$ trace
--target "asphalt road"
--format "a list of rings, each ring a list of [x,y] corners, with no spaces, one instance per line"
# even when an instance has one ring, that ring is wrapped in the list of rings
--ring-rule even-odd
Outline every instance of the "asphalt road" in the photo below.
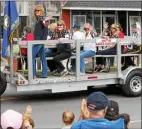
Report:
[[[89,93],[85,91],[81,92],[68,93],[60,94],[48,94],[48,93],[44,91],[40,93],[33,93],[23,94],[21,93],[16,95],[11,93],[12,94],[5,94],[1,99],[1,112],[3,112],[7,110],[8,109],[13,109],[22,113],[27,105],[31,105],[33,109],[33,113],[32,115],[36,125],[35,129],[40,129],[44,128],[48,129],[49,128],[61,128],[63,125],[61,119],[61,118],[63,111],[68,110],[72,110],[75,114],[77,120],[79,115],[80,110],[80,106],[82,98],[86,98]],[[109,99],[117,101],[119,104],[121,113],[126,113],[130,114],[131,118],[131,129],[141,129],[141,97],[132,98],[128,98],[122,95],[121,91],[118,87],[112,91],[109,90],[111,89],[106,88],[103,88],[99,89],[94,89],[94,91],[102,91],[107,95]]]

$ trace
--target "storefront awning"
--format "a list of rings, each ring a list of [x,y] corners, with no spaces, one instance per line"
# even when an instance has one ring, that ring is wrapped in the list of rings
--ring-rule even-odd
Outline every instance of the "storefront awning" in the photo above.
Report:
[[[142,7],[140,6],[142,6],[140,1],[89,1],[85,0],[87,1],[68,1],[63,8],[63,9],[76,10],[110,10],[125,11],[142,11]]]

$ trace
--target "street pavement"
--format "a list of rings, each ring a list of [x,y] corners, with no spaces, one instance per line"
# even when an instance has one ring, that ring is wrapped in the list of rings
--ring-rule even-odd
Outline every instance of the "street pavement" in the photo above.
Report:
[[[17,93],[19,94],[12,93],[8,93],[2,96],[1,99],[1,113],[7,110],[8,109],[13,109],[22,113],[24,112],[27,105],[31,105],[33,109],[33,113],[32,115],[35,122],[35,129],[40,129],[44,128],[48,129],[55,128],[59,128],[63,127],[63,122],[62,124],[61,118],[63,111],[67,110],[71,110],[75,113],[76,119],[77,120],[79,116],[80,111],[80,107],[82,98],[86,98],[88,94],[90,94],[91,93],[86,91],[67,93],[49,94],[45,91],[43,91],[39,93],[34,92],[30,93]],[[109,89],[111,88],[96,88],[98,89],[93,89],[93,91],[102,91],[107,95],[109,99],[114,100],[118,102],[120,107],[120,113],[126,113],[130,114],[131,120],[131,129],[141,129],[141,97],[129,98],[124,96],[119,88],[116,88],[112,90]]]

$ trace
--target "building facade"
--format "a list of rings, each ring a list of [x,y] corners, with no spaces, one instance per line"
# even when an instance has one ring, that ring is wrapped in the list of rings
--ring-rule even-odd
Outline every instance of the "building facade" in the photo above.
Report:
[[[24,26],[28,25],[29,26],[33,27],[35,22],[34,11],[35,6],[39,4],[44,6],[46,9],[46,13],[47,15],[52,17],[51,22],[57,22],[57,19],[58,21],[61,15],[61,2],[59,1],[53,1],[47,0],[49,1],[25,1],[21,2],[23,1],[18,1],[16,2],[17,6],[18,14],[19,12],[20,22],[20,26],[19,31],[21,32],[20,35],[20,37]],[[5,2],[4,1],[0,1],[0,26],[2,29],[3,23],[4,10],[4,6]]]
[[[62,12],[62,18],[65,22],[67,26],[68,29],[71,29],[74,24],[80,24],[83,28],[83,24],[86,23],[90,23],[96,30],[99,34],[101,34],[103,29],[103,25],[106,23],[108,23],[110,25],[114,23],[120,23],[122,27],[125,34],[126,35],[132,35],[136,32],[134,31],[139,31],[138,33],[142,32],[141,31],[141,16],[142,2],[134,1],[102,1],[68,1],[64,6]]]

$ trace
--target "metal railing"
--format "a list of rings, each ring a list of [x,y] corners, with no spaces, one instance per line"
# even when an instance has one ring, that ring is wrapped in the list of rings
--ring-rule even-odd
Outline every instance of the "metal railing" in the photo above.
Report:
[[[96,42],[97,38],[95,39],[79,40],[65,40],[61,42],[58,41],[60,40],[44,40],[46,41],[41,40],[37,41],[38,40],[32,41],[19,41],[18,43],[20,46],[20,48],[27,48],[28,52],[27,54],[28,60],[28,78],[29,84],[33,84],[31,83],[33,79],[33,70],[32,63],[33,65],[32,54],[32,49],[33,45],[37,45],[39,44],[44,45],[49,48],[52,48],[56,46],[56,44],[60,43],[63,44],[65,43],[74,44],[75,42],[76,46],[76,80],[79,81],[80,79],[80,49],[81,43],[87,43]],[[121,72],[121,56],[123,56],[123,54],[121,54],[121,45],[132,45],[136,44],[136,40],[133,39],[135,38],[133,38],[129,37],[131,38],[117,39],[116,43],[117,43],[117,74],[118,78],[121,78],[123,76]],[[12,68],[13,68],[12,58],[13,60],[13,54],[12,54],[11,55],[11,61],[12,61],[10,65],[11,70]],[[98,44],[100,43],[96,44],[96,48],[98,46],[105,46],[107,45],[105,44]],[[102,55],[103,57],[107,56],[105,57],[110,57],[113,55]],[[13,77],[13,71],[12,69],[11,72],[11,80]],[[137,54],[131,54],[131,56],[135,56]],[[12,48],[12,46],[10,50],[11,52],[12,53]],[[110,43],[111,44],[107,44],[108,46],[112,44]],[[98,56],[99,58],[99,55]]]

